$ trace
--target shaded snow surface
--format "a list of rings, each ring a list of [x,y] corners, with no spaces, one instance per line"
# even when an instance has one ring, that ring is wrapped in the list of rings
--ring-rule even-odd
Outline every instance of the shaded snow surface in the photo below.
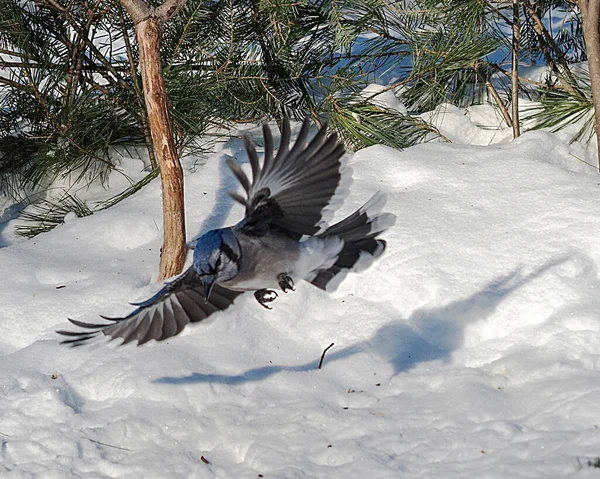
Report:
[[[98,314],[119,315],[131,310],[127,302],[144,299],[160,287],[155,281],[161,237],[159,184],[155,182],[115,208],[81,219],[72,219],[54,231],[0,250],[3,285],[0,291],[0,476],[10,478],[259,478],[461,478],[598,477],[598,470],[586,465],[600,454],[600,288],[597,266],[600,260],[600,180],[597,175],[568,170],[576,162],[558,136],[536,131],[518,139],[488,146],[430,143],[399,152],[378,145],[356,153],[351,161],[355,179],[350,198],[338,217],[350,213],[379,189],[389,194],[388,210],[399,216],[396,226],[385,235],[390,249],[374,267],[359,275],[350,275],[337,292],[329,295],[302,283],[294,294],[280,295],[272,311],[265,311],[250,295],[240,298],[234,308],[163,343],[119,348],[113,342],[72,349],[60,346],[53,330],[66,327],[66,317],[95,322]],[[237,221],[243,213],[225,193],[235,184],[225,165],[226,154],[244,159],[239,140],[233,140],[210,158],[206,165],[185,176],[189,238],[201,231]],[[320,371],[317,367],[323,349],[333,342]]]

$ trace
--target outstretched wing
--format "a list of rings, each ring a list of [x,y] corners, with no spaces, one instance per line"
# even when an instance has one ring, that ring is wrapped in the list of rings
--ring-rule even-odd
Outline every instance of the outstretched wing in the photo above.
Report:
[[[190,268],[182,276],[167,284],[151,298],[141,303],[132,303],[139,308],[123,318],[111,318],[102,316],[107,322],[96,324],[86,323],[68,318],[71,323],[83,329],[79,331],[57,331],[57,333],[69,337],[60,343],[75,346],[84,344],[101,333],[114,339],[123,338],[122,345],[135,340],[141,345],[153,339],[160,341],[179,334],[187,324],[202,321],[214,313],[227,309],[240,293],[216,285],[211,292],[210,299],[207,303],[203,293],[203,286],[194,270]]]
[[[327,127],[323,126],[307,145],[310,122],[305,120],[295,143],[290,150],[290,122],[286,117],[282,124],[280,148],[274,157],[273,138],[268,125],[263,125],[264,145],[264,159],[261,166],[254,144],[248,137],[244,137],[244,144],[248,154],[252,172],[252,183],[237,163],[228,159],[228,164],[244,189],[247,197],[233,193],[229,194],[246,207],[245,219],[240,226],[247,233],[255,232],[259,235],[265,223],[285,229],[294,236],[312,235],[323,229],[328,218],[324,218],[324,213],[341,204],[350,182],[350,172],[344,173],[345,164],[341,160],[345,152],[343,144],[339,142],[336,133],[327,136]]]

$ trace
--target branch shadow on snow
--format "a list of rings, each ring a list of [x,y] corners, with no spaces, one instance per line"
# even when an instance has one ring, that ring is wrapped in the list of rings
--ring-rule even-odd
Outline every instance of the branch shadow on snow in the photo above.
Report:
[[[217,159],[211,161],[220,161],[218,178],[219,184],[216,190],[216,195],[212,209],[202,222],[196,234],[190,243],[194,245],[197,239],[205,233],[210,230],[223,227],[235,203],[235,202],[229,195],[229,191],[236,192],[240,189],[239,184],[227,164],[226,159],[231,158],[239,164],[243,164],[248,162],[248,158],[243,146],[242,140],[238,138],[232,138],[226,142],[224,148],[229,148],[234,152],[234,156],[228,155],[224,153]]]
[[[10,245],[12,243],[5,237],[5,233],[4,231],[8,226],[10,222],[18,217],[22,211],[26,206],[25,202],[16,201],[9,206],[5,208],[3,212],[0,209],[0,248],[5,247]]]
[[[216,190],[216,196],[212,210],[202,222],[198,230],[198,233],[191,242],[194,243],[203,234],[210,230],[223,227],[231,211],[236,203],[229,195],[229,192],[237,192],[243,195],[243,191],[238,181],[227,164],[226,159],[231,158],[238,164],[242,166],[250,162],[241,137],[231,137],[223,146],[224,151],[229,149],[233,155],[228,155],[224,152],[220,155],[219,176],[219,184]],[[260,158],[262,159],[264,145],[262,136],[256,136],[250,135],[255,145]],[[279,132],[273,132],[274,140],[277,145],[279,140]],[[242,211],[240,217],[233,221],[237,222],[242,219],[243,210],[239,210]]]
[[[370,339],[327,354],[325,364],[330,363],[364,352],[383,359],[393,366],[393,376],[408,371],[420,363],[438,360],[449,360],[453,351],[463,346],[465,328],[474,322],[484,320],[492,315],[499,305],[510,295],[547,272],[570,259],[572,255],[562,255],[551,260],[527,274],[522,274],[523,266],[519,266],[509,273],[494,279],[473,294],[441,307],[415,310],[408,319],[392,321],[380,327]],[[164,384],[219,383],[231,385],[260,381],[280,372],[305,372],[318,369],[319,359],[296,366],[270,366],[250,369],[239,375],[230,375],[195,373],[181,377],[166,376],[158,379],[153,382]]]
[[[224,151],[219,159],[220,163],[219,168],[219,185],[216,191],[216,195],[214,205],[211,211],[202,222],[198,230],[198,233],[191,242],[195,245],[195,241],[203,234],[210,230],[223,227],[233,207],[237,203],[229,196],[229,192],[235,192],[244,195],[243,189],[226,162],[226,158],[232,158],[238,165],[243,166],[249,163],[249,159],[243,143],[242,135],[239,137],[232,137],[223,145],[223,150],[229,149],[233,155],[227,155]],[[243,134],[251,137],[261,161],[262,161],[264,153],[264,140],[262,133],[247,131]],[[276,150],[279,148],[280,136],[279,131],[271,129]],[[242,220],[243,211],[235,221],[236,222]],[[293,136],[297,127],[292,126]]]
[[[304,364],[295,366],[268,366],[250,369],[239,375],[226,375],[216,374],[194,373],[188,376],[176,377],[168,376],[156,379],[153,382],[161,384],[170,384],[174,385],[181,384],[204,383],[218,383],[230,385],[236,385],[251,382],[255,382],[263,380],[275,374],[283,372],[306,372],[318,369],[319,360],[315,360]],[[348,357],[358,353],[362,351],[360,345],[354,345],[342,349],[334,353],[327,354],[326,362],[330,362]]]

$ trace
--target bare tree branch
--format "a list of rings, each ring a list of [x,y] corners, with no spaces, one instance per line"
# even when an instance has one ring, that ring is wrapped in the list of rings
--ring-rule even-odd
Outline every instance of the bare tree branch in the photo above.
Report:
[[[185,4],[187,0],[167,0],[160,6],[155,9],[155,14],[159,19],[162,23],[164,23],[176,14]]]
[[[185,0],[168,0],[156,9],[149,8],[145,0],[120,0],[134,22],[139,52],[139,65],[141,73],[148,122],[160,173],[163,205],[163,246],[160,262],[159,279],[162,280],[180,273],[183,267],[187,251],[185,240],[185,213],[184,206],[183,173],[174,139],[169,113],[169,108],[160,55],[161,33],[161,24],[165,22],[185,4]]]
[[[545,59],[552,70],[557,76],[561,84],[565,90],[574,95],[578,94],[573,87],[574,78],[563,54],[557,45],[553,37],[548,31],[540,18],[537,14],[533,5],[530,0],[524,0],[524,8],[530,15],[534,22],[534,29],[538,37],[538,41]],[[548,47],[553,51],[561,66],[564,70],[561,72],[556,63],[550,54]]]
[[[516,138],[520,136],[519,104],[518,95],[519,86],[518,69],[518,62],[520,38],[521,34],[520,30],[521,24],[520,19],[519,0],[513,0],[513,20],[512,57],[512,119],[513,137]]]
[[[131,17],[134,24],[137,24],[144,20],[152,15],[152,8],[147,5],[145,1],[141,0],[121,0],[122,4],[127,11]]]
[[[123,10],[120,6],[117,10],[123,39],[129,63],[130,72],[140,113],[140,120],[142,124],[144,139],[149,156],[150,163],[153,170],[158,168],[154,146],[152,140],[147,111],[145,107],[143,88],[140,83],[136,68],[133,51],[123,14]]]

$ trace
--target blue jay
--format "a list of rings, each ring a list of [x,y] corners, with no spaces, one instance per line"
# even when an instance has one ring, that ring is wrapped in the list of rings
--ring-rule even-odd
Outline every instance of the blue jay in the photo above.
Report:
[[[395,215],[381,212],[387,198],[381,193],[375,194],[365,205],[343,220],[331,226],[327,225],[325,215],[342,202],[347,184],[343,180],[345,149],[335,133],[328,136],[324,125],[307,144],[310,125],[308,119],[303,123],[296,142],[290,150],[290,122],[286,118],[282,123],[280,148],[274,157],[273,137],[268,126],[263,125],[264,158],[261,166],[254,144],[245,136],[244,141],[252,172],[252,183],[238,164],[228,159],[229,166],[244,190],[245,196],[230,192],[231,197],[245,207],[245,217],[234,226],[209,231],[198,239],[194,249],[192,266],[149,299],[140,303],[131,303],[138,308],[123,318],[101,317],[108,322],[92,324],[70,319],[71,323],[83,329],[76,331],[56,331],[69,338],[63,341],[77,347],[101,333],[113,339],[122,338],[124,344],[136,340],[139,346],[153,339],[160,341],[179,334],[188,323],[198,322],[219,311],[227,309],[242,292],[253,291],[258,303],[267,308],[278,295],[277,288],[285,293],[292,291],[299,280],[304,280],[323,290],[333,290],[347,272],[369,263],[384,252],[386,243],[377,236],[395,223]]]

